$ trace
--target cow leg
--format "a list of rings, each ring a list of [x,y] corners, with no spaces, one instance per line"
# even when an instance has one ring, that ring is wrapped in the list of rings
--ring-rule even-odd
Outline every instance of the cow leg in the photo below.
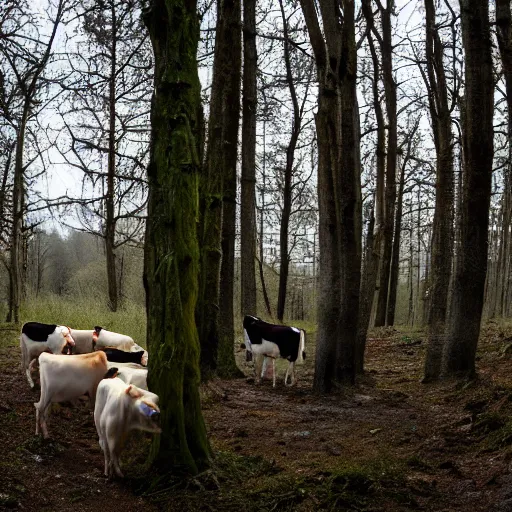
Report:
[[[276,379],[275,362],[275,358],[272,358],[272,362],[273,380],[273,388],[277,387],[276,386]]]
[[[261,370],[263,361],[261,357],[261,356],[254,354],[255,360],[255,371],[256,383],[260,385],[261,379]]]
[[[36,427],[35,434],[36,436],[39,435],[40,421],[40,414],[39,409],[37,403],[34,403],[34,404],[36,411]]]
[[[261,378],[262,380],[265,376],[267,369],[268,362],[268,358],[265,354],[263,357],[263,362],[261,372]]]
[[[99,444],[104,454],[105,467],[104,472],[105,476],[110,479],[109,467],[110,469],[110,455],[108,441],[106,437],[104,435],[100,434]]]
[[[295,363],[293,362],[289,362],[289,364],[285,378],[285,385],[289,386],[293,386],[295,382],[295,376],[294,367]],[[288,375],[290,376],[290,384],[287,383]]]
[[[21,368],[23,372],[25,371],[26,367],[26,357],[27,359],[25,344],[23,339],[23,335],[21,335],[20,338],[21,361]]]
[[[124,476],[120,468],[119,461],[119,456],[122,446],[122,441],[115,436],[113,437],[109,437],[107,443],[109,447],[110,451],[110,466],[111,472],[112,477],[114,472],[118,477],[123,478]]]
[[[46,440],[49,436],[47,426],[47,414],[50,403],[49,399],[43,402],[43,398],[41,398],[39,402],[34,404],[36,411],[36,435],[39,434],[39,427],[40,427],[44,437]]]
[[[31,375],[34,369],[35,364],[37,363],[37,359],[33,359],[29,364],[25,371],[29,384],[32,389],[36,386],[33,380]]]

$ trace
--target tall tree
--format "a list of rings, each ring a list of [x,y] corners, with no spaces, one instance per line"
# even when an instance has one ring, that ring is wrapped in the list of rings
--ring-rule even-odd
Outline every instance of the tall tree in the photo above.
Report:
[[[145,249],[144,276],[148,321],[147,332],[148,348],[152,354],[149,364],[148,383],[151,389],[160,396],[162,415],[162,434],[153,438],[150,454],[150,463],[160,471],[168,472],[171,466],[177,466],[191,473],[196,473],[208,466],[210,454],[199,396],[199,347],[195,318],[195,310],[198,288],[198,274],[199,252],[196,227],[198,212],[198,182],[200,165],[198,141],[200,137],[201,111],[200,86],[196,56],[200,32],[196,1],[152,0],[143,18],[150,34],[155,58],[155,75],[151,117],[152,133],[148,171],[149,189],[148,214]]]
[[[510,287],[510,258],[512,210],[512,19],[510,2],[506,0],[496,0],[496,14],[497,36],[505,82],[508,122],[507,126],[508,136],[508,161],[504,171],[504,180],[501,208],[501,218],[502,234],[499,245],[498,268],[496,283],[496,312],[503,317],[508,313],[508,302]]]
[[[447,342],[443,362],[443,373],[447,376],[461,376],[472,377],[475,373],[475,359],[482,313],[487,263],[488,222],[492,176],[493,146],[493,95],[494,91],[492,61],[492,53],[489,18],[489,2],[485,0],[460,0],[463,45],[465,53],[465,110],[463,126],[464,166],[463,193],[461,208],[461,230],[460,249],[457,253],[456,273],[454,279],[451,316],[447,329]]]
[[[429,339],[425,367],[424,380],[435,380],[440,376],[445,330],[445,325],[448,302],[448,295],[452,264],[454,232],[453,226],[454,210],[454,186],[453,149],[451,127],[451,112],[455,103],[450,106],[443,59],[444,49],[437,27],[434,0],[425,0],[426,24],[426,53],[427,73],[423,74],[428,91],[429,105],[436,155],[436,200],[432,236],[432,255],[429,294],[429,315],[428,319],[429,331]]]
[[[256,256],[256,124],[257,102],[257,59],[256,36],[256,0],[245,0],[243,6],[244,19],[243,32],[243,57],[242,124],[242,165],[240,222],[241,250],[241,314],[257,315],[255,262]]]
[[[376,327],[385,325],[389,287],[395,209],[396,193],[397,132],[397,86],[393,74],[393,49],[391,16],[394,10],[394,0],[388,0],[386,8],[377,0],[381,17],[382,35],[375,29],[374,33],[379,41],[382,58],[382,70],[387,118],[387,123],[386,174],[384,220],[379,277],[378,294],[375,323]]]
[[[201,254],[200,295],[197,307],[197,314],[201,347],[201,363],[203,378],[208,378],[208,374],[215,370],[226,377],[237,373],[234,352],[233,284],[234,280],[234,252],[236,213],[236,166],[237,158],[240,97],[241,49],[241,0],[219,0],[217,6],[217,22],[212,89],[210,107],[208,142],[205,167],[201,184],[201,211],[200,240]],[[223,319],[219,325],[219,313]]]
[[[318,142],[318,183],[320,263],[318,309],[318,329],[314,386],[317,391],[328,392],[337,384],[354,384],[356,374],[355,351],[358,323],[361,253],[361,215],[358,107],[356,93],[357,58],[355,37],[354,0],[344,0],[339,3],[332,0],[319,0],[319,9],[323,28],[322,32],[314,2],[310,0],[300,0],[315,57],[319,84],[316,123]]]
[[[117,310],[121,297],[118,285],[117,255],[122,245],[142,238],[146,192],[144,175],[147,159],[149,132],[147,128],[149,115],[151,89],[151,57],[147,33],[141,28],[140,11],[133,2],[121,2],[117,0],[89,0],[81,3],[77,13],[81,38],[68,40],[67,57],[72,72],[62,85],[66,92],[66,100],[58,107],[68,136],[58,146],[65,162],[83,173],[83,191],[91,190],[94,197],[77,200],[77,216],[83,230],[95,234],[104,241],[108,288],[108,306],[113,311]]]
[[[375,198],[367,228],[373,232],[368,231],[366,239],[366,245],[359,303],[359,323],[357,345],[357,372],[362,373],[364,369],[364,356],[367,334],[373,306],[383,237],[385,218],[385,166],[386,162],[385,133],[385,124],[380,97],[379,85],[380,65],[373,37],[374,23],[374,16],[370,0],[363,0],[362,7],[368,28],[367,33],[368,45],[372,59],[373,69],[372,84],[373,106],[375,116],[377,137],[375,161],[376,165],[376,185]]]
[[[43,73],[50,59],[57,30],[68,7],[65,0],[59,0],[50,22],[50,31],[46,38],[39,36],[34,18],[25,12],[26,7],[25,3],[13,4],[6,12],[19,17],[18,21],[23,27],[27,26],[37,34],[35,38],[29,33],[24,34],[22,29],[18,32],[3,34],[0,38],[0,51],[11,68],[17,87],[22,94],[22,100],[16,126],[16,140],[12,197],[12,224],[10,236],[10,301],[7,321],[18,322],[23,284],[22,280],[23,268],[22,232],[23,233],[26,192],[25,175],[26,162],[24,162],[27,126],[33,116],[38,94],[40,94],[44,77]]]

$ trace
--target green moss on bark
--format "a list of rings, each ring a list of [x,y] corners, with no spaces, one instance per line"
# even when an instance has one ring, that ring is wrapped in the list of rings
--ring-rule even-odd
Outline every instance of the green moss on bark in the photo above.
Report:
[[[155,89],[152,106],[152,132],[150,158],[148,170],[149,194],[144,276],[148,317],[147,340],[150,353],[148,382],[150,389],[159,395],[162,414],[162,434],[154,438],[150,453],[150,464],[160,472],[166,472],[177,466],[190,473],[196,473],[208,465],[210,451],[199,400],[199,346],[194,314],[198,290],[199,253],[196,228],[198,217],[198,176],[200,163],[197,144],[200,126],[200,86],[198,78],[196,56],[199,31],[196,4],[185,0],[153,0],[144,18],[150,34],[155,56]]]

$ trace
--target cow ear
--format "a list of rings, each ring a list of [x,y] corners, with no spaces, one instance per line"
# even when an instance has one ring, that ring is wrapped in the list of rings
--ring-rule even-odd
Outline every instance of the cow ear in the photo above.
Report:
[[[142,394],[136,389],[134,389],[132,385],[129,385],[125,391],[125,393],[132,397],[132,398],[136,399],[142,396]]]

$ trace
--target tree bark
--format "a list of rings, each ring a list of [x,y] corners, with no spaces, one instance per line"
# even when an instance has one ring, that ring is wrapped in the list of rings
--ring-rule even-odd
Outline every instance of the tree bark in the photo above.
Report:
[[[380,73],[379,62],[372,35],[374,24],[373,13],[370,0],[364,0],[362,4],[363,12],[368,26],[367,37],[373,64],[373,78],[372,83],[373,103],[377,127],[376,168],[376,187],[375,202],[371,213],[366,242],[366,249],[362,274],[359,307],[359,321],[356,354],[356,371],[361,375],[364,371],[364,358],[367,334],[373,306],[377,281],[385,215],[384,209],[385,173],[385,126],[379,92],[379,79]]]
[[[386,322],[386,316],[389,287],[393,237],[394,219],[396,195],[396,171],[397,149],[397,113],[396,82],[394,82],[392,57],[393,53],[391,23],[391,14],[394,8],[394,0],[388,0],[386,9],[379,3],[382,21],[382,35],[381,42],[382,66],[386,107],[388,126],[388,132],[386,162],[385,214],[383,231],[380,268],[379,275],[379,289],[376,312],[375,326],[384,326]]]
[[[280,0],[280,4],[281,16],[283,24],[284,48],[284,56],[286,71],[286,79],[292,102],[293,112],[292,133],[286,151],[286,164],[284,172],[283,203],[283,208],[281,217],[280,234],[280,248],[281,260],[279,278],[278,300],[277,307],[277,318],[281,323],[284,318],[290,258],[289,252],[288,237],[289,228],[292,206],[292,179],[295,151],[301,129],[301,109],[298,102],[292,71],[292,66],[290,56],[289,42],[287,21],[282,0]]]
[[[405,182],[405,171],[408,159],[407,156],[402,163],[400,177],[395,219],[395,224],[393,241],[391,267],[390,274],[390,281],[389,298],[387,306],[387,316],[386,325],[393,326],[395,322],[395,315],[399,276],[400,258],[401,232],[402,228],[403,198]],[[409,144],[409,152],[410,150],[410,142]]]
[[[240,214],[241,236],[241,315],[257,315],[255,262],[256,258],[256,189],[256,125],[257,103],[257,77],[256,20],[256,0],[245,0],[243,7],[244,11],[243,50],[244,57],[242,103],[242,151],[241,208]]]
[[[316,116],[316,124],[318,140],[318,181],[320,264],[318,310],[318,325],[314,389],[319,392],[330,392],[337,384],[351,384],[355,383],[356,367],[355,361],[358,320],[361,263],[361,217],[359,145],[357,117],[358,113],[356,85],[357,59],[355,37],[354,0],[345,0],[339,5],[332,0],[320,0],[319,4],[323,28],[322,33],[313,0],[300,0],[315,57],[319,84],[318,112]]]
[[[364,363],[367,335],[375,291],[375,287],[378,267],[378,253],[375,252],[374,231],[375,223],[374,206],[372,205],[367,231],[365,249],[365,253],[361,278],[359,308],[359,323],[357,340],[356,345],[356,370],[357,374],[364,374]]]
[[[235,256],[237,179],[236,174],[240,105],[241,43],[241,5],[240,0],[223,0],[222,4],[223,16],[225,20],[225,28],[223,34],[224,59],[223,85],[223,120],[222,147],[223,163],[222,169],[223,177],[222,223],[221,247],[222,257],[221,261],[220,278],[219,312],[222,319],[219,328],[219,347],[217,373],[224,378],[237,377],[242,375],[236,364],[234,353],[234,278]]]
[[[179,0],[153,0],[143,18],[149,31],[155,57],[155,92],[153,96],[151,117],[152,131],[148,171],[149,193],[144,265],[144,279],[148,320],[147,332],[148,348],[152,355],[149,361],[148,385],[160,397],[162,434],[153,438],[149,459],[152,466],[165,474],[176,467],[187,472],[196,473],[209,465],[210,452],[201,410],[199,391],[199,346],[194,314],[198,289],[198,272],[199,252],[196,228],[198,213],[198,182],[200,163],[197,142],[200,120],[200,88],[196,56],[199,37],[199,24],[196,2]]]
[[[509,145],[508,150],[508,162],[504,172],[504,187],[501,206],[502,228],[502,236],[500,240],[498,267],[499,267],[497,283],[497,312],[504,318],[508,313],[507,302],[508,292],[510,285],[510,268],[508,264],[511,255],[510,247],[512,212],[512,95],[512,18],[509,0],[496,0],[496,14],[497,36],[502,63],[502,67],[505,81],[508,116],[507,128]]]
[[[217,23],[207,151],[206,162],[200,186],[201,218],[199,229],[199,239],[201,251],[201,264],[198,299],[196,313],[201,349],[201,369],[203,381],[216,371],[224,372],[219,366],[227,366],[232,372],[234,363],[234,353],[230,358],[228,353],[233,352],[233,299],[235,215],[236,185],[236,165],[238,134],[241,57],[241,31],[240,27],[241,9],[239,0],[224,0],[218,2]],[[219,350],[225,351],[227,360],[220,362]],[[226,350],[225,343],[231,344],[230,349]],[[219,313],[223,318],[219,327]]]
[[[438,379],[440,375],[443,349],[445,342],[445,324],[447,312],[452,263],[454,236],[454,184],[453,149],[451,127],[451,114],[449,106],[447,86],[443,61],[444,49],[437,29],[434,0],[425,0],[426,22],[426,52],[428,80],[425,80],[429,93],[429,103],[436,153],[436,199],[432,235],[431,251],[432,255],[431,268],[427,299],[429,304],[428,313],[428,345],[424,373],[424,382]]]
[[[112,25],[111,44],[111,68],[109,80],[109,129],[108,152],[107,187],[105,202],[106,215],[105,220],[105,243],[108,287],[109,303],[110,310],[114,312],[118,310],[118,296],[116,266],[115,243],[116,222],[114,210],[115,208],[115,195],[116,151],[116,139],[115,135],[116,123],[116,50],[117,36],[116,27],[117,23],[116,16],[116,5],[112,1],[111,8]]]
[[[475,373],[475,358],[480,328],[487,263],[488,222],[492,176],[493,144],[493,79],[491,41],[488,12],[489,4],[486,0],[461,0],[462,37],[465,54],[465,102],[466,106],[465,121],[463,125],[463,140],[465,159],[463,190],[461,210],[461,246],[458,255],[457,269],[454,283],[451,316],[447,331],[448,342],[444,356],[443,373],[447,376],[473,377]]]

